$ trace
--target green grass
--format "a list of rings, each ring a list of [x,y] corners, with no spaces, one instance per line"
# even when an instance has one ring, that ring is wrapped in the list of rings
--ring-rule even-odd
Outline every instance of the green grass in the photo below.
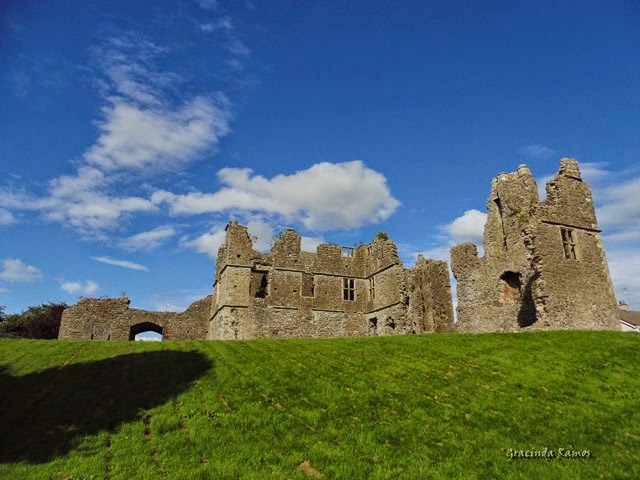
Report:
[[[144,343],[138,342],[76,342],[0,340],[0,479],[190,479],[285,478],[365,479],[640,478],[640,363],[640,335],[611,332],[545,332],[541,333],[471,335],[453,334],[324,340],[278,340]],[[553,450],[555,458],[508,459],[508,450],[544,450]],[[556,458],[559,448],[590,452],[590,458]]]

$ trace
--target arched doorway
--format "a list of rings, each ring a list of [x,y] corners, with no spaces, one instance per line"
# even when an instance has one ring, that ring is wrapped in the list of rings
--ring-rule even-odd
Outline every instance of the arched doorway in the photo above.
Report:
[[[149,322],[143,322],[134,325],[130,327],[129,338],[130,341],[136,340],[137,341],[159,341],[163,340],[163,328],[156,324]]]

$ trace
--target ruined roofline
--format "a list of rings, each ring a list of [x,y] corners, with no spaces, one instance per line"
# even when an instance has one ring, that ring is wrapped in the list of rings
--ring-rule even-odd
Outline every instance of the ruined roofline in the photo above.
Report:
[[[450,250],[451,256],[456,250],[456,255],[473,256],[472,249],[468,245],[474,245],[477,258],[487,258],[487,241],[486,236],[487,230],[490,226],[491,218],[496,212],[490,213],[499,200],[503,201],[501,208],[509,208],[513,210],[505,212],[505,216],[516,213],[523,219],[527,221],[537,215],[541,222],[566,226],[600,233],[597,223],[573,224],[564,220],[559,221],[547,216],[551,209],[561,208],[561,197],[566,196],[565,192],[567,183],[576,182],[580,192],[588,197],[587,202],[593,203],[590,187],[582,178],[578,161],[572,158],[564,157],[559,160],[558,170],[545,184],[546,197],[540,200],[538,185],[529,168],[525,163],[519,164],[516,170],[511,172],[502,172],[494,176],[491,181],[491,190],[486,205],[487,218],[483,227],[483,240],[476,245],[474,242],[465,242],[454,245]],[[513,191],[522,194],[518,189],[527,184],[533,187],[528,201],[523,205],[504,204],[504,195],[510,192],[510,196],[513,200]],[[479,246],[483,247],[483,255],[478,257],[477,250]],[[504,215],[500,211],[496,214],[500,217]]]
[[[222,246],[228,246],[229,232],[229,228],[239,228],[245,231],[248,240],[250,241],[252,253],[262,256],[274,254],[277,246],[279,242],[284,240],[287,235],[295,235],[301,239],[303,236],[292,227],[286,227],[275,240],[269,251],[261,252],[254,248],[254,240],[248,232],[248,227],[234,220],[228,222],[225,228],[227,235]],[[357,249],[374,245],[377,242],[389,241],[396,245],[393,240],[381,236],[379,231],[369,243],[362,243],[350,246],[338,244],[333,242],[327,242],[321,243],[316,246],[314,251],[304,250],[300,247],[301,252],[313,254],[319,254],[318,250],[324,247],[332,247],[341,249],[344,257],[352,256],[344,254],[350,252],[355,252]]]

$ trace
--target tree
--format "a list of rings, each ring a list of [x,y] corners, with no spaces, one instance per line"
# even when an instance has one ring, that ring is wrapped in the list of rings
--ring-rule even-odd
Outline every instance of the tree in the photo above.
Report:
[[[14,314],[4,315],[4,306],[1,311],[2,313],[0,325],[0,337],[19,338],[48,339],[57,339],[62,313],[68,306],[64,303],[48,303],[43,305],[29,307],[26,311],[19,314]]]

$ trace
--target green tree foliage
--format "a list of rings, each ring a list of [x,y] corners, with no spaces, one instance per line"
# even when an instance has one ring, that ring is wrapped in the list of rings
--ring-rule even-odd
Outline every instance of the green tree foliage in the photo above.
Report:
[[[19,314],[4,314],[4,307],[0,307],[0,337],[11,338],[55,339],[57,338],[63,311],[68,307],[65,303],[49,303],[30,307],[26,311]]]
[[[388,234],[387,233],[383,231],[379,231],[374,238],[376,239],[374,240],[384,241],[389,240]]]

